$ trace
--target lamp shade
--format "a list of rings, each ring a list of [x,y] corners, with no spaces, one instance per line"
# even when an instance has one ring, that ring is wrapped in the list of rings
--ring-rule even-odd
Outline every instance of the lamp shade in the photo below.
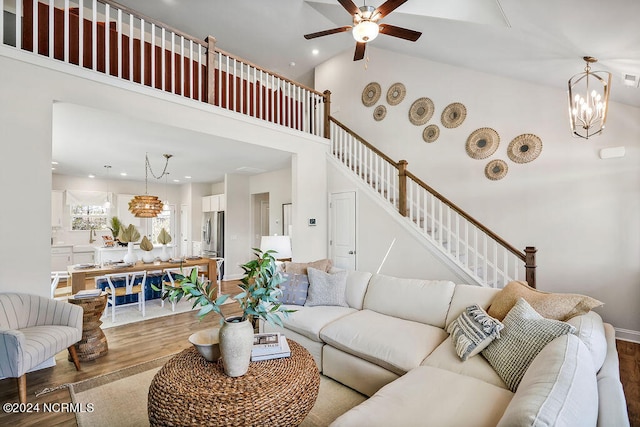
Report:
[[[261,241],[260,249],[264,252],[268,250],[272,250],[275,251],[274,258],[279,259],[290,259],[292,256],[291,241],[289,236],[281,236],[275,235],[273,236],[262,236]]]
[[[364,42],[369,42],[373,40],[378,36],[379,32],[379,28],[378,24],[368,20],[363,20],[355,25],[352,31],[353,36],[356,41],[361,43]]]

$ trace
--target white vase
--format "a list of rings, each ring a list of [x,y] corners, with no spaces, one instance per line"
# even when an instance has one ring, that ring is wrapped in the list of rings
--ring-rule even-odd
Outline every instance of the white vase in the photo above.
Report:
[[[169,261],[171,257],[170,256],[169,252],[168,252],[166,244],[163,244],[162,246],[162,250],[160,256],[160,260],[164,262],[165,262]]]
[[[137,255],[133,252],[134,244],[133,242],[129,242],[127,246],[128,250],[124,257],[123,256],[123,261],[126,263],[136,263],[138,259]]]
[[[238,377],[244,375],[247,371],[250,363],[254,332],[253,327],[248,320],[240,321],[240,317],[225,320],[219,332],[219,343],[225,374],[231,377]]]
[[[142,254],[142,261],[145,263],[151,263],[153,262],[155,258],[152,253],[151,251],[143,251]]]

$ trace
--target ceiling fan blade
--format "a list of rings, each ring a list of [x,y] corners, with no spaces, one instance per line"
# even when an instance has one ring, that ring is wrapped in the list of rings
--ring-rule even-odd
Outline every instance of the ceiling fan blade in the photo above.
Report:
[[[354,56],[354,61],[357,61],[363,59],[364,57],[366,47],[366,43],[364,42],[360,42],[356,44],[356,46]]]
[[[374,19],[378,20],[383,18],[400,6],[408,0],[388,0],[376,9],[372,15]]]
[[[379,32],[391,36],[396,37],[415,42],[423,33],[408,29],[387,24],[379,24]]]
[[[352,0],[338,0],[338,1],[350,14],[354,16],[361,13],[358,7],[354,4]]]
[[[328,35],[344,32],[348,31],[352,29],[352,26],[343,26],[345,27],[341,27],[322,31],[314,33],[312,33],[304,35],[305,40],[306,39],[311,39]]]

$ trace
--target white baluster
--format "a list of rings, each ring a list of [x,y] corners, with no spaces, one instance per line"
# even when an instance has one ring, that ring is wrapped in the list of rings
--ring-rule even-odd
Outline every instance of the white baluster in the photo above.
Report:
[[[48,18],[49,22],[48,40],[49,48],[49,57],[54,59],[54,16],[55,4],[54,0],[49,0]],[[21,35],[20,33],[19,38],[17,33],[16,38],[16,45],[21,47]],[[16,0],[16,6],[19,2],[22,6],[22,0]],[[17,31],[20,25],[16,25],[16,29]]]
[[[151,87],[156,88],[156,80],[155,78],[157,69],[156,64],[155,58],[156,50],[156,38],[155,31],[156,25],[153,23],[151,23],[151,41],[150,45],[151,51],[151,61],[150,65],[151,69]]]
[[[95,72],[97,69],[97,11],[97,0],[92,0],[92,68]]]
[[[117,15],[117,26],[116,30],[117,34],[117,46],[118,50],[117,61],[117,74],[119,78],[122,78],[123,57],[122,42],[122,10],[118,8]]]
[[[84,0],[79,0],[79,36],[78,40],[79,46],[79,53],[78,64],[80,67],[84,67]]]

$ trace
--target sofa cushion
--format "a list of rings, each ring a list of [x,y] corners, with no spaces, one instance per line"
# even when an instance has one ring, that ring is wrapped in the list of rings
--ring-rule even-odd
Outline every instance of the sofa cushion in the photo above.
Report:
[[[348,307],[346,299],[346,288],[348,272],[345,270],[332,274],[310,267],[308,267],[309,285],[305,306],[337,306]]]
[[[559,336],[575,331],[574,327],[565,322],[544,318],[533,309],[524,299],[520,298],[516,304],[509,312],[503,322],[504,328],[499,339],[495,339],[482,353],[511,390],[515,392],[528,367],[539,352],[550,342]]]
[[[526,282],[518,281],[512,281],[505,286],[495,297],[488,311],[489,315],[501,321],[515,304],[519,298],[523,298],[540,314],[546,318],[561,320],[566,320],[578,315],[589,312],[593,308],[603,305],[603,303],[593,298],[587,296],[575,294],[547,293],[529,287]]]
[[[446,332],[442,329],[416,322],[404,320],[365,309],[331,323],[322,329],[320,337],[324,342],[338,349],[383,367],[395,373],[401,375],[416,367],[442,342],[447,338]]]
[[[278,286],[282,293],[276,297],[279,302],[283,304],[296,305],[300,306],[305,304],[307,297],[309,282],[308,276],[301,274],[293,274],[285,273],[283,276],[283,282],[278,285]]]
[[[503,328],[503,324],[499,321],[491,317],[480,307],[476,304],[470,306],[455,320],[448,326],[447,331],[451,335],[453,344],[459,357],[464,361],[476,355],[490,344],[499,334]]]
[[[282,317],[282,320],[285,327],[298,333],[314,341],[321,342],[320,331],[328,324],[343,317],[356,312],[354,308],[334,306],[318,306],[314,307],[298,306],[293,306],[283,305],[286,309],[297,310],[286,318]]]
[[[446,327],[454,320],[469,306],[473,304],[477,304],[485,310],[487,310],[496,294],[502,290],[498,289],[474,285],[459,284],[455,286],[454,292],[446,318]]]
[[[329,259],[323,259],[315,261],[306,263],[301,263],[285,261],[284,266],[284,272],[292,274],[307,274],[307,268],[310,267],[318,269],[327,272],[331,269],[332,265],[332,261]]]
[[[363,308],[364,297],[370,280],[372,276],[372,274],[368,272],[353,271],[349,271],[347,276],[346,299],[349,306],[359,310]]]
[[[591,311],[590,313],[574,317],[566,322],[576,327],[575,335],[579,337],[588,349],[593,359],[594,367],[596,374],[603,365],[607,351],[607,345],[604,327],[601,317],[596,313]]]
[[[495,427],[514,394],[507,390],[473,378],[429,366],[420,366],[384,387],[367,400],[339,417],[331,426],[336,427],[350,426],[357,427],[366,426],[370,427],[381,426],[444,426],[455,427],[460,426]]]
[[[596,426],[598,415],[598,390],[592,362],[587,348],[576,336],[569,334],[555,339],[546,346],[537,356],[522,379],[520,386],[506,410],[498,426],[579,426],[583,427]]]
[[[363,308],[398,318],[423,323],[444,329],[446,317],[455,287],[454,283],[450,281],[407,279],[403,279],[376,274],[371,279],[365,297]]]
[[[421,364],[423,366],[431,366],[464,375],[476,378],[493,385],[506,389],[508,389],[505,383],[482,355],[471,358],[463,362],[456,353],[451,337],[449,337],[430,354]]]

